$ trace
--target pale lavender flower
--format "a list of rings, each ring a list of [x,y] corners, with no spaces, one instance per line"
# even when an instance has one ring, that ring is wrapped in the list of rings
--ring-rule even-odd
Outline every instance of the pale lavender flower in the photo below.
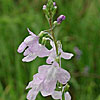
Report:
[[[56,6],[56,2],[53,2],[53,5]]]
[[[46,9],[46,5],[43,5],[43,10]]]
[[[56,54],[56,49],[53,41],[50,41],[51,46],[54,47],[49,51],[51,52],[49,56],[46,61],[49,65],[50,64],[54,61],[55,61],[57,55]],[[72,53],[67,53],[62,50],[62,47],[59,46],[58,49],[58,53],[59,53],[61,58],[67,59],[71,59],[73,55]]]
[[[24,41],[22,42],[18,49],[18,52],[21,53],[25,50],[24,55],[25,57],[21,60],[24,62],[29,62],[33,60],[38,56],[39,57],[44,57],[49,55],[50,51],[43,45],[39,44],[39,36],[37,36],[28,29],[30,36],[26,37]]]
[[[45,96],[52,95],[52,94],[54,91],[55,90],[57,81],[61,83],[61,84],[65,84],[69,81],[70,77],[70,74],[65,70],[59,67],[58,63],[55,62],[51,65],[43,65],[39,67],[38,72],[36,75],[34,75],[33,79],[26,88],[26,89],[31,88],[31,89],[28,94],[27,97],[28,100],[35,100],[36,97],[39,91],[40,91],[43,96]]]
[[[57,19],[57,23],[60,24],[61,24],[62,21],[65,20],[66,16],[62,15],[60,15]]]
[[[58,99],[62,100],[62,91],[54,91],[51,96],[52,96],[53,99]],[[65,94],[64,92],[65,100],[71,100],[71,96],[70,96],[69,92],[66,92]]]

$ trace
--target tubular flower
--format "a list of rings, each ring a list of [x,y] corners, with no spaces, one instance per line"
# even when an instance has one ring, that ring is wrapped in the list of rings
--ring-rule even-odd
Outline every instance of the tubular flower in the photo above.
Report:
[[[70,74],[65,70],[59,67],[58,63],[55,62],[51,65],[43,65],[39,67],[38,72],[37,74],[33,76],[33,81],[30,82],[26,88],[26,89],[31,88],[31,89],[28,94],[27,97],[28,100],[35,100],[36,97],[39,91],[40,91],[43,96],[53,95],[51,94],[54,93],[54,89],[55,91],[57,81],[61,83],[61,84],[65,84],[69,81],[70,77]]]
[[[50,51],[43,45],[39,44],[39,36],[37,36],[32,32],[28,29],[28,31],[30,35],[31,36],[26,37],[23,42],[22,42],[18,48],[17,52],[18,51],[20,53],[21,53],[25,50],[24,55],[25,57],[21,60],[24,62],[29,62],[33,60],[38,56],[39,57],[44,57],[49,55]]]
[[[57,57],[56,53],[56,49],[53,41],[50,41],[51,46],[53,47],[50,51],[49,57],[48,57],[46,61],[49,65],[50,64],[54,61],[55,61],[56,57]],[[72,53],[67,53],[63,51],[61,46],[58,45],[58,52],[60,57],[66,59],[71,59],[73,55]]]

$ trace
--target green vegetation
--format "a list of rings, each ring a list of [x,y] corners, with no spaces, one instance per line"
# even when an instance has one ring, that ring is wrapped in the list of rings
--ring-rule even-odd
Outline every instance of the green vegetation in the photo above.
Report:
[[[72,96],[72,100],[100,100],[100,58],[99,60],[100,54],[100,0],[56,0],[58,6],[59,6],[55,20],[60,14],[64,14],[66,16],[66,20],[57,28],[55,30],[56,38],[60,39],[62,42],[64,51],[69,51],[74,53],[75,55],[70,61],[63,60],[62,67],[70,72],[72,77],[69,84],[70,84],[70,92]],[[38,58],[34,61],[29,63],[23,63],[21,60],[23,56],[22,55],[17,53],[17,49],[19,45],[26,36],[28,36],[28,33],[26,29],[27,27],[36,34],[38,34],[41,30],[46,29],[48,28],[48,24],[42,11],[42,7],[44,3],[45,5],[46,0],[0,0],[0,100],[26,100],[26,95],[28,91],[29,90],[25,90],[25,88],[28,83],[28,82],[32,80],[32,76],[37,72],[38,66],[39,66],[45,63],[46,58],[42,59]],[[82,54],[79,60],[77,60],[75,56],[76,56],[74,49],[76,47],[77,47],[81,50]],[[52,100],[52,97],[44,98],[39,94],[37,98],[37,100]]]

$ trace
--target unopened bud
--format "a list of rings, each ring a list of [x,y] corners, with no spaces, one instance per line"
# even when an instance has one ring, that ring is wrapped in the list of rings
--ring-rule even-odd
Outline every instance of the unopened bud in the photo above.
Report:
[[[44,33],[44,31],[42,31],[39,33],[39,37],[43,37]]]
[[[53,24],[56,26],[58,25],[57,20],[56,22],[55,20]]]
[[[61,24],[62,21],[65,20],[66,16],[62,15],[60,15],[57,19],[57,23],[60,24]]]

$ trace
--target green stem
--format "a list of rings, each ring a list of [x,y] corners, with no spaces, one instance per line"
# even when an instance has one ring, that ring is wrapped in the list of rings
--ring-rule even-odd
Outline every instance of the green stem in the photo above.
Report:
[[[51,34],[55,45],[56,51],[56,55],[58,56],[59,55],[58,52],[58,48],[57,43],[55,38],[54,33],[52,26],[53,26],[52,23],[52,16],[49,21]],[[63,96],[64,93],[62,93],[62,100],[66,100],[65,99]],[[59,60],[59,66],[60,64],[60,58]]]
[[[51,32],[51,33],[55,46],[56,50],[56,54],[58,57],[58,48],[56,40],[54,34],[52,27],[52,19],[51,17],[49,21]]]

